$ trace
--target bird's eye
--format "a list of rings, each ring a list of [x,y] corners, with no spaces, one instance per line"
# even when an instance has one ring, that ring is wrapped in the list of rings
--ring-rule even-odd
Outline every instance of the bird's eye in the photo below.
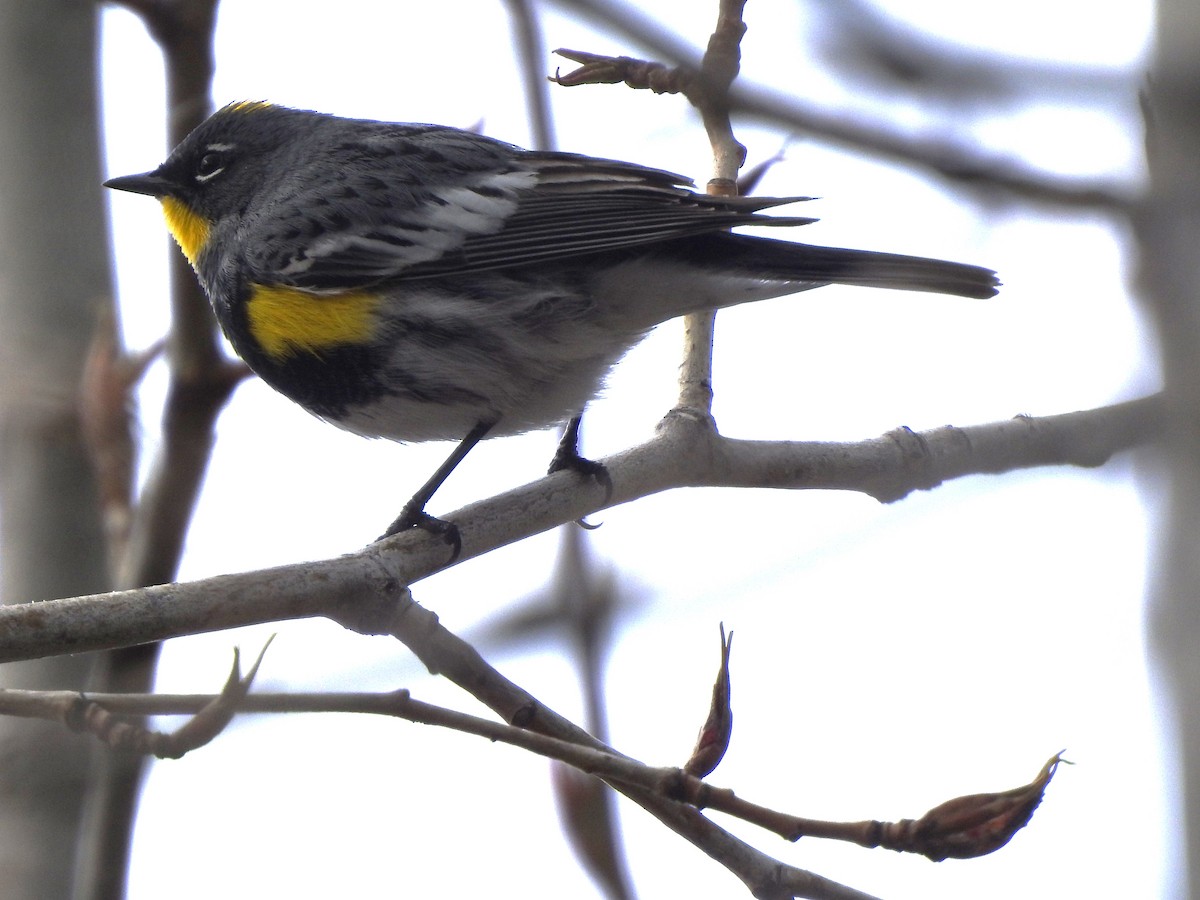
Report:
[[[205,181],[211,178],[223,170],[225,166],[225,160],[223,154],[217,151],[208,151],[200,159],[196,169],[196,176],[198,180]]]

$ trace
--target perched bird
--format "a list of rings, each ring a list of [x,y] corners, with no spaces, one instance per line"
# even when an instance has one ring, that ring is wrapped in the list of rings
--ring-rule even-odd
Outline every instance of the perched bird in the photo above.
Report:
[[[423,511],[436,489],[479,440],[572,422],[553,467],[604,474],[577,453],[578,418],[614,363],[655,325],[680,315],[798,292],[833,283],[987,298],[999,284],[988,269],[933,259],[815,246],[729,233],[734,226],[803,226],[814,219],[761,215],[762,210],[808,198],[719,197],[696,193],[682,176],[629,163],[566,153],[529,151],[457,128],[350,119],[258,102],[238,102],[224,107],[199,126],[153,172],[110,179],[105,186],[158,197],[171,233],[191,263],[234,350],[264,381],[312,413],[356,434],[402,441],[457,440],[455,451],[404,508],[385,536],[414,525],[444,534],[458,549],[457,529]]]

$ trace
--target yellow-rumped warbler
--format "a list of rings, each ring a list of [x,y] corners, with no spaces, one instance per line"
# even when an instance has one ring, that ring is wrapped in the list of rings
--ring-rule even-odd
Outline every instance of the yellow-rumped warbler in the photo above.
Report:
[[[405,507],[387,535],[416,524],[442,534],[458,547],[457,529],[424,513],[424,506],[457,463],[485,436],[514,434],[572,420],[553,467],[603,474],[577,454],[578,417],[616,361],[655,325],[683,314],[773,297],[836,283],[990,298],[997,290],[993,271],[934,259],[814,246],[729,233],[737,225],[805,225],[813,219],[763,216],[759,211],[806,198],[720,197],[694,193],[688,178],[634,164],[565,153],[527,151],[462,129],[356,120],[255,102],[228,104],[193,131],[155,171],[106,181],[108,187],[151,195],[161,200],[169,229],[192,265],[233,348],[264,381],[317,416],[360,435],[404,441],[458,440],[456,450]]]

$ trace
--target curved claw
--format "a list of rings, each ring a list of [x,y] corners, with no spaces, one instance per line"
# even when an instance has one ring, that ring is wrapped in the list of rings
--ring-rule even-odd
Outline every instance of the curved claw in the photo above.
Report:
[[[553,474],[560,471],[567,470],[574,471],[583,477],[592,479],[605,488],[605,497],[602,505],[607,505],[613,496],[614,486],[610,475],[603,463],[585,458],[572,448],[565,448],[560,444],[548,468],[548,474]]]

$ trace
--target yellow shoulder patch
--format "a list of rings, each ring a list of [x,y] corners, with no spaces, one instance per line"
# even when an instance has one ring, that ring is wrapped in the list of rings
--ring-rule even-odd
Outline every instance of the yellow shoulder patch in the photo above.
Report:
[[[315,353],[332,347],[368,343],[374,338],[377,319],[375,314],[382,298],[372,292],[354,291],[335,294],[317,294],[286,286],[254,285],[246,307],[249,329],[254,339],[267,355],[277,362],[302,352]]]
[[[179,245],[192,267],[196,269],[198,258],[208,238],[211,226],[209,222],[193,211],[180,201],[170,196],[163,196],[160,200],[169,231]]]

